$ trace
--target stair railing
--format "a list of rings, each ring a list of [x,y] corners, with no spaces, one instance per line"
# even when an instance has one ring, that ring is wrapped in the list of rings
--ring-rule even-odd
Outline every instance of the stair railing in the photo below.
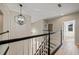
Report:
[[[41,50],[39,49],[43,49],[40,47],[45,47],[44,43],[45,44],[47,44],[47,39],[44,39],[41,43],[41,44],[37,50],[36,51],[35,55],[40,53],[37,53]],[[43,53],[43,50],[42,51]],[[41,54],[42,54],[42,53],[41,52]]]
[[[18,41],[28,40],[28,39],[36,38],[36,37],[48,36],[48,40],[46,41],[46,39],[41,43],[41,45],[39,46],[39,49],[36,51],[36,53],[39,51],[40,52],[42,48],[40,49],[40,47],[45,47],[45,45],[43,46],[43,44],[45,44],[45,43],[47,44],[48,43],[48,51],[47,52],[48,52],[48,55],[50,55],[50,39],[51,39],[50,36],[52,34],[56,33],[56,32],[51,32],[49,31],[49,33],[41,34],[40,35],[33,35],[34,36],[22,37],[22,38],[15,38],[16,39],[2,40],[2,41],[0,41],[0,45],[3,45],[3,44],[13,43],[13,42],[18,42]],[[60,43],[63,43],[61,42],[62,41],[62,30],[61,30],[61,40]],[[42,51],[43,51],[43,50]],[[55,50],[56,51],[56,50]],[[41,54],[41,53],[40,53]]]
[[[7,31],[3,32],[0,33],[0,35],[2,35],[8,33],[9,33],[8,29]]]

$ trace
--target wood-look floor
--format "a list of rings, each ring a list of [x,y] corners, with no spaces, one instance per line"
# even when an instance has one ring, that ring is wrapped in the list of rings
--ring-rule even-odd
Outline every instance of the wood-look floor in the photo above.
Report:
[[[63,40],[63,44],[61,48],[57,51],[56,55],[79,55],[79,46],[78,48],[75,44],[75,40],[74,37],[67,37]]]

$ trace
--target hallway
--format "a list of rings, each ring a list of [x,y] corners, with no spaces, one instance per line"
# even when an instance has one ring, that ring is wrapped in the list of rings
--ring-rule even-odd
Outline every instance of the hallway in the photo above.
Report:
[[[9,31],[8,33],[4,33],[3,35],[1,34],[0,41],[1,39],[0,43],[1,42],[0,44],[4,44],[4,43],[2,43],[7,41],[7,43],[5,43],[5,44],[10,43],[12,44],[8,44],[8,47],[10,47],[7,53],[7,55],[48,55],[53,54],[54,50],[55,51],[57,52],[56,55],[75,55],[79,54],[79,47],[76,46],[75,43],[78,44],[79,44],[79,4],[75,4],[71,3],[72,4],[65,3],[67,4],[63,3],[54,3],[56,4],[50,3],[51,4],[47,3],[46,4],[42,3],[44,4],[39,3],[35,4],[31,3],[27,4],[27,3],[22,4],[12,3],[11,4],[7,3],[8,4],[2,3],[4,4],[0,4],[0,20],[4,20],[2,21],[0,21],[1,27],[0,26],[1,30],[0,33],[1,33],[8,31]],[[62,38],[63,40],[63,45],[61,47],[60,46],[61,44]],[[60,48],[58,51],[57,50],[59,46]],[[1,47],[1,50],[5,49]],[[64,38],[63,37],[65,34],[66,36]],[[75,39],[74,36],[74,32],[75,34]],[[22,11],[20,10],[21,8],[22,10]],[[68,22],[68,23],[65,22],[69,21]],[[71,27],[75,26],[74,27],[74,28]],[[49,34],[53,33],[52,34],[52,35]],[[22,42],[18,42],[19,41],[20,41]],[[16,42],[16,43],[12,43],[15,42]],[[17,42],[15,41],[17,40],[17,41]],[[69,28],[66,28],[67,27]]]

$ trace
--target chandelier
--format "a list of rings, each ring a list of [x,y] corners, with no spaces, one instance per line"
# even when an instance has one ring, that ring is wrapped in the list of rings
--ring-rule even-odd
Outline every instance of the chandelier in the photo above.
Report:
[[[25,18],[22,14],[22,9],[23,5],[21,4],[19,4],[20,8],[19,13],[20,14],[16,16],[16,21],[19,25],[23,25],[25,20]]]

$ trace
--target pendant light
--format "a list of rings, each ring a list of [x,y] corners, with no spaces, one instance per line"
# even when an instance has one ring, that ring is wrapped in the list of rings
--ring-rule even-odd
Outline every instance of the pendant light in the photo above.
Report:
[[[16,16],[16,21],[19,25],[23,25],[25,20],[25,18],[22,14],[22,9],[23,5],[21,4],[19,4],[20,8],[19,14],[20,15]]]

